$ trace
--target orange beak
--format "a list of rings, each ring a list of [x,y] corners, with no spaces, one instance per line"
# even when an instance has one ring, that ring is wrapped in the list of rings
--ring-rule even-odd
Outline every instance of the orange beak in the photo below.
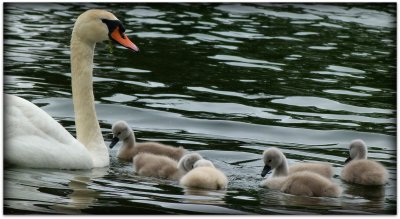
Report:
[[[110,37],[115,41],[121,45],[136,52],[140,51],[139,50],[139,48],[132,42],[129,39],[124,33],[120,32],[118,25],[111,34]]]

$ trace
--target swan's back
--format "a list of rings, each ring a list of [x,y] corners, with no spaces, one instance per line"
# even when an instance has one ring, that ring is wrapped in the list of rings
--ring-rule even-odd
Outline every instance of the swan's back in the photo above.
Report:
[[[158,155],[164,155],[178,161],[184,154],[187,151],[182,147],[175,147],[155,142],[143,142],[141,143],[135,143],[135,144],[132,151],[132,155],[134,158],[137,154],[142,153],[150,153]]]
[[[15,95],[5,95],[5,119],[5,161],[9,164],[23,167],[36,168],[49,168],[72,169],[87,169],[93,166],[92,158],[85,147],[47,113],[32,103]]]
[[[375,161],[364,159],[354,160],[345,165],[341,173],[341,178],[345,181],[352,183],[360,184],[365,185],[381,185],[385,184],[388,180],[388,173],[385,167],[379,163]]]
[[[332,178],[333,174],[333,172],[332,165],[328,163],[300,163],[296,164],[289,166],[289,175],[290,175],[297,172],[306,171],[310,171],[321,175],[329,179],[330,178]]]
[[[226,176],[220,171],[217,169],[213,167],[206,166],[203,166],[195,168],[183,176],[180,181],[180,185],[188,187],[196,188],[211,189],[216,190],[223,189],[227,188],[228,180]]]
[[[162,155],[158,155],[147,153],[140,153],[133,158],[133,163],[136,173],[143,176],[156,177],[164,179],[178,180],[184,173],[178,169],[178,162],[169,157]]]

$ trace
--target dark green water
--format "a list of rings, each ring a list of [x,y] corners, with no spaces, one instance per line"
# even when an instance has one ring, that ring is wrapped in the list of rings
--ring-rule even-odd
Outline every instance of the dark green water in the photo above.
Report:
[[[152,140],[174,145],[182,145],[189,150],[198,152],[211,161],[227,175],[230,181],[227,191],[190,190],[180,187],[176,182],[136,176],[130,164],[115,158],[117,149],[111,150],[111,164],[109,168],[86,171],[70,171],[23,169],[4,169],[4,213],[9,214],[42,213],[83,214],[286,214],[395,214],[397,201],[396,188],[396,4],[132,4],[4,4],[4,92],[24,97],[41,107],[75,135],[70,85],[69,48],[70,35],[75,18],[88,8],[103,8],[112,12],[124,23],[129,37],[142,51],[136,54],[117,47],[111,55],[106,43],[97,45],[94,69],[96,108],[106,143],[111,141],[110,127],[115,120],[125,119],[135,130],[138,141]],[[263,164],[261,158],[262,151],[272,146],[282,149],[291,163],[306,161],[323,161],[332,163],[335,171],[334,181],[344,189],[343,196],[339,198],[311,198],[294,196],[258,187]],[[390,171],[390,181],[383,187],[375,188],[350,185],[340,180],[339,175],[348,154],[348,143],[355,138],[363,138],[369,146],[369,158],[382,162]]]

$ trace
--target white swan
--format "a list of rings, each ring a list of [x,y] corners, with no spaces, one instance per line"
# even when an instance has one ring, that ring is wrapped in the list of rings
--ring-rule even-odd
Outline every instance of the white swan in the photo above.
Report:
[[[375,161],[367,160],[367,156],[368,152],[367,147],[364,141],[358,139],[351,142],[350,147],[350,156],[345,162],[346,164],[343,169],[341,173],[341,178],[345,181],[352,183],[366,185],[381,185],[385,184],[388,180],[388,173],[385,167],[381,164]]]
[[[298,168],[297,171],[290,173],[285,155],[277,148],[270,148],[265,150],[263,154],[264,167],[261,175],[264,177],[271,169],[274,170],[272,177],[261,182],[260,186],[272,189],[278,189],[283,192],[295,195],[308,196],[320,196],[339,197],[342,191],[341,188],[334,183],[327,177],[319,173],[320,168],[306,170],[306,168]]]
[[[5,160],[7,164],[32,168],[87,169],[97,167],[109,166],[109,157],[108,150],[104,142],[96,114],[93,91],[92,71],[95,43],[110,39],[131,50],[138,51],[137,47],[132,43],[124,33],[125,29],[121,23],[112,13],[102,10],[88,10],[78,17],[73,28],[71,42],[71,64],[72,90],[77,138],[76,139],[64,128],[43,110],[26,100],[13,95],[5,95]]]
[[[263,178],[271,169],[271,166],[276,166],[275,170],[273,174],[274,177],[290,175],[296,172],[305,171],[309,171],[314,172],[323,176],[329,179],[333,176],[333,172],[332,165],[328,163],[323,162],[313,163],[300,163],[289,166],[286,159],[285,155],[278,149],[274,147],[271,147],[263,152],[263,159],[265,166],[261,174]]]
[[[210,189],[217,190],[226,189],[228,184],[228,180],[224,173],[217,169],[215,167],[211,161],[203,159],[199,159],[193,166],[193,169],[187,173],[180,179],[179,184],[182,186],[193,188]]]
[[[109,147],[112,148],[117,144],[119,140],[123,140],[123,145],[119,149],[117,155],[118,158],[131,161],[133,157],[140,153],[144,152],[149,153],[160,155],[164,155],[176,160],[180,160],[182,156],[187,152],[183,147],[175,147],[155,142],[147,142],[137,143],[135,140],[135,136],[133,131],[125,121],[117,121],[112,125],[113,138]]]

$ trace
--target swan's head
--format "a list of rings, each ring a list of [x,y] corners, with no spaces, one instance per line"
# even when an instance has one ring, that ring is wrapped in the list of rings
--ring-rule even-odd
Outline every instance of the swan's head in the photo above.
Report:
[[[128,124],[124,121],[118,121],[114,123],[112,127],[113,138],[109,147],[112,148],[118,143],[119,140],[125,141],[124,140],[129,138],[132,134],[133,135],[133,139],[135,138],[132,130]]]
[[[193,166],[193,168],[202,167],[212,167],[216,168],[215,167],[211,161],[204,159],[199,159],[201,160],[196,161]]]
[[[278,149],[274,147],[268,149],[263,152],[263,160],[265,165],[262,171],[261,176],[263,177],[271,171],[269,170],[275,169],[279,167],[285,162],[286,162],[286,158],[284,154]]]
[[[364,141],[360,139],[356,139],[351,142],[349,147],[350,153],[350,157],[344,162],[347,163],[351,161],[351,160],[358,159],[366,159],[367,157],[368,152],[367,147]]]
[[[194,164],[198,161],[202,159],[203,159],[201,155],[197,153],[190,153],[185,155],[179,160],[178,164],[178,168],[187,172],[193,169],[194,168]]]
[[[77,19],[74,26],[73,31],[73,36],[77,37],[82,41],[87,42],[93,44],[104,41],[109,39],[114,41],[123,46],[134,51],[139,51],[138,47],[133,43],[128,38],[125,33],[125,29],[122,23],[111,13],[107,11],[103,10],[95,9],[91,9],[81,14]]]

